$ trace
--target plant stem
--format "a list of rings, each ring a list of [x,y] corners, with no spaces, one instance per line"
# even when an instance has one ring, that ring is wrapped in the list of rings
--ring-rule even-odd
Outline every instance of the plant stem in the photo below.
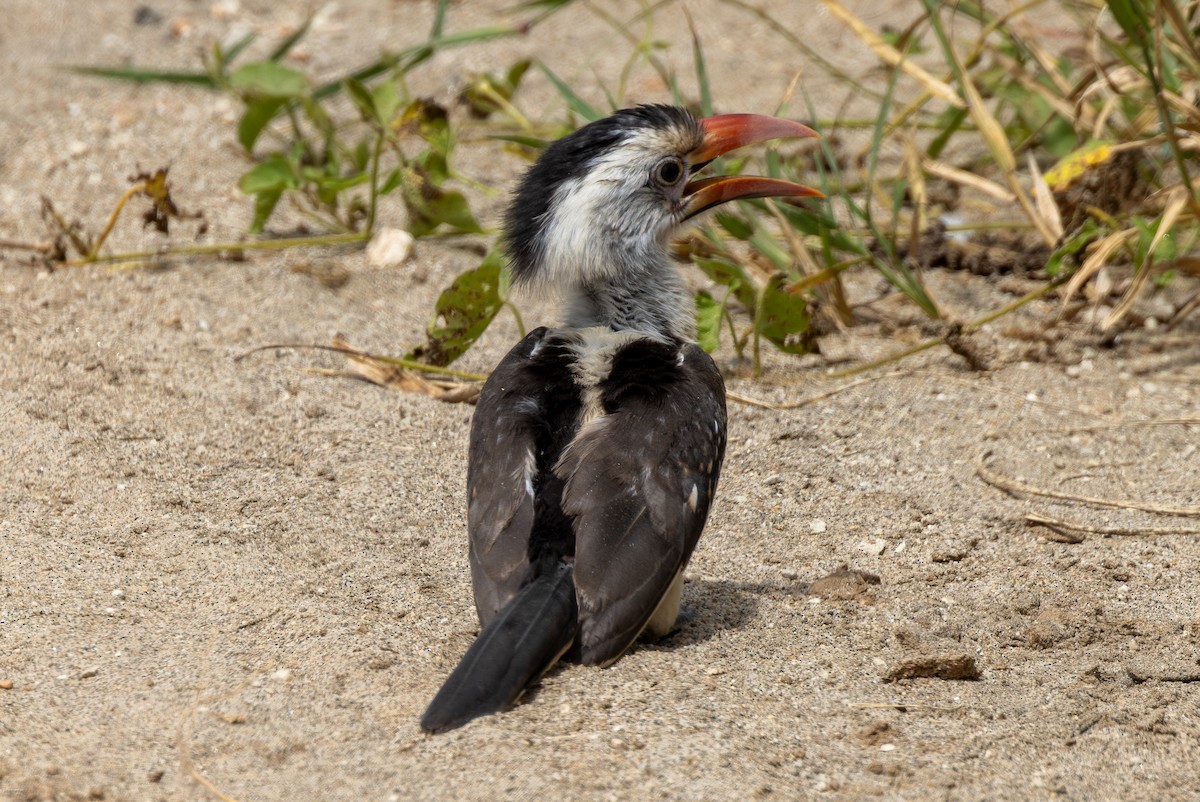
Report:
[[[514,318],[517,326],[520,338],[523,340],[527,333],[523,321],[523,319],[517,307],[510,301],[506,300],[502,303],[508,307]]]
[[[368,215],[365,232],[369,235],[373,232],[376,218],[378,194],[378,177],[382,148],[385,137],[385,128],[381,126],[377,134],[372,156]]]
[[[480,374],[456,370],[448,367],[438,366],[398,357],[383,356],[353,348],[329,345],[298,343],[276,343],[257,347],[233,357],[236,363],[256,353],[268,350],[287,349],[305,349],[330,351],[372,360],[420,372],[440,374],[468,381],[485,381],[489,374]]]
[[[83,261],[96,261],[99,250],[114,226],[121,212],[126,204],[132,197],[146,188],[145,182],[140,182],[127,190],[118,201],[105,227],[90,249],[83,257]]]
[[[246,250],[273,250],[294,247],[310,247],[351,244],[365,241],[370,236],[365,232],[351,233],[257,241],[217,243],[179,247],[154,251],[133,252],[64,261],[64,266],[72,267],[93,264],[136,261],[180,255],[194,255]]]

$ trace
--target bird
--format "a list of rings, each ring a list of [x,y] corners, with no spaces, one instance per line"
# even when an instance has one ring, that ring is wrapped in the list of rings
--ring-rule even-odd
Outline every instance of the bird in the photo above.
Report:
[[[823,196],[818,190],[785,180],[751,176],[697,177],[710,162],[733,149],[778,138],[818,136],[799,122],[751,113],[700,117],[676,105],[643,105],[617,111],[551,143],[523,176],[506,213],[504,235],[513,285],[551,294],[563,301],[563,324],[531,330],[499,363],[482,388],[470,428],[467,479],[469,560],[480,633],[429,704],[419,723],[426,733],[443,732],[508,708],[559,659],[606,668],[621,657],[644,632],[660,638],[672,632],[679,611],[683,574],[705,524],[720,474],[726,443],[725,389],[721,373],[710,356],[697,345],[693,301],[669,249],[671,233],[702,212],[734,199]]]

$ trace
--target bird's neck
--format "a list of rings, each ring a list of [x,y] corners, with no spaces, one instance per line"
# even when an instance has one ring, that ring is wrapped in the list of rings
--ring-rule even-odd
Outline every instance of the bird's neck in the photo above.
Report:
[[[566,325],[573,327],[605,326],[618,331],[636,331],[662,339],[694,341],[696,334],[693,305],[678,269],[664,253],[648,268],[643,265],[633,270],[626,269],[603,277],[594,277],[573,287],[567,296]]]

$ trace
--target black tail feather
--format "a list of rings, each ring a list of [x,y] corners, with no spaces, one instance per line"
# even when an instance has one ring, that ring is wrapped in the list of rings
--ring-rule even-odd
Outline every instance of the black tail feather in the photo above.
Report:
[[[481,632],[425,711],[420,722],[422,729],[431,733],[443,732],[463,725],[477,717],[498,712],[515,702],[522,692],[557,660],[573,641],[578,624],[577,606],[571,564],[562,563],[552,572],[537,578],[519,592]]]

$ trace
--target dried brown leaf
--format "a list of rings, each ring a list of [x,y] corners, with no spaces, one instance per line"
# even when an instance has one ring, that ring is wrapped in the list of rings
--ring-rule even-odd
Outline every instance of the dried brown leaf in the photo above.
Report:
[[[1038,167],[1031,151],[1027,156],[1028,167],[1032,181],[1034,195],[1035,207],[1039,215],[1043,216],[1049,229],[1056,241],[1062,237],[1064,232],[1062,218],[1052,192]]]

